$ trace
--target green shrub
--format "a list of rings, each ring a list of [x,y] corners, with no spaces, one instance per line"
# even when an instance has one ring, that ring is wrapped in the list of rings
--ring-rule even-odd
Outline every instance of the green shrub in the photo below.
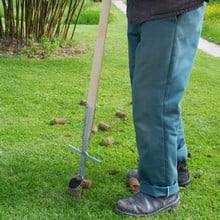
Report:
[[[92,10],[86,9],[88,10],[84,10],[81,14],[78,21],[78,24],[98,24],[99,20],[100,12],[99,10]]]
[[[99,23],[99,19],[101,10],[101,4],[102,3],[98,2],[87,1],[83,7],[82,11],[77,22],[79,24],[93,25],[97,25]],[[110,10],[109,19],[109,23],[110,23],[115,19],[116,15],[112,10]],[[75,17],[72,21],[72,24],[74,24],[76,23],[76,19]]]

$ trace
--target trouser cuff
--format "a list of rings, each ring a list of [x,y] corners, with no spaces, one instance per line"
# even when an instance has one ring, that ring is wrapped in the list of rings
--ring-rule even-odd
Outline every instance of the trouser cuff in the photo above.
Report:
[[[155,197],[167,197],[171,195],[175,194],[179,192],[179,188],[178,183],[175,184],[171,186],[165,187],[163,187],[153,186],[145,182],[143,183],[141,183],[140,187],[140,191],[145,194]]]

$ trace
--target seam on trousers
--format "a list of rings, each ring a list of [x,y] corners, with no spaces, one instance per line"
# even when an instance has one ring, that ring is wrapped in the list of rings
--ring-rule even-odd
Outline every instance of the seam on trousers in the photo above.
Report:
[[[175,39],[176,39],[177,32],[177,28],[178,20],[177,16],[175,16],[176,18],[176,22],[175,31],[173,37],[173,43],[172,48],[169,59],[169,63],[168,72],[167,74],[166,85],[168,84],[168,78],[170,74],[171,61],[173,57],[174,50],[176,43]],[[167,156],[167,151],[165,145],[166,141],[165,130],[165,126],[164,121],[162,121],[163,133],[163,147],[164,155]],[[163,99],[163,106],[162,113],[164,117],[165,109],[165,102],[167,95],[168,86],[166,86],[166,87]],[[164,162],[164,169],[165,167],[164,172],[165,181],[167,184],[167,161],[165,157]],[[167,193],[169,196],[169,187]]]

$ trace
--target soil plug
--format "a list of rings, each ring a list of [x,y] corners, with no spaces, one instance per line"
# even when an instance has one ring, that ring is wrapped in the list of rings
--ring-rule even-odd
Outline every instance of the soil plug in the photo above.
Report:
[[[135,193],[139,192],[139,188],[140,184],[137,178],[131,177],[128,181],[129,186],[132,192]]]
[[[95,125],[93,125],[92,130],[93,133],[97,133],[98,131],[98,127]]]
[[[88,179],[84,179],[82,185],[83,188],[88,189],[92,187],[92,181]]]
[[[83,106],[86,106],[87,105],[87,101],[88,100],[82,99],[79,104]]]
[[[57,118],[53,119],[50,123],[52,125],[58,124],[62,124],[63,125],[67,123],[67,120],[64,118]]]
[[[107,137],[106,137],[104,141],[104,144],[107,146],[112,146],[114,143],[114,138],[111,136]]]
[[[117,112],[116,113],[115,115],[119,118],[124,119],[122,120],[127,120],[128,118],[128,116],[123,112],[119,112],[121,111]]]
[[[103,122],[101,122],[98,126],[99,129],[103,131],[110,131],[111,130],[111,126]]]

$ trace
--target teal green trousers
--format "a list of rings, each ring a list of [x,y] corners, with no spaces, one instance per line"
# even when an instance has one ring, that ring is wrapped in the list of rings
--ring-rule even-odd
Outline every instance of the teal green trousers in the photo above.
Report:
[[[168,196],[176,193],[179,191],[177,171],[177,161],[182,161],[187,159],[187,148],[185,143],[180,104],[186,88],[190,75],[196,52],[201,31],[205,5],[197,9],[177,16],[160,19],[152,20],[139,24],[133,24],[128,21],[128,33],[129,63],[132,92],[133,117],[136,135],[136,141],[139,157],[139,161],[138,168],[140,180],[140,191],[144,193],[155,197]]]

